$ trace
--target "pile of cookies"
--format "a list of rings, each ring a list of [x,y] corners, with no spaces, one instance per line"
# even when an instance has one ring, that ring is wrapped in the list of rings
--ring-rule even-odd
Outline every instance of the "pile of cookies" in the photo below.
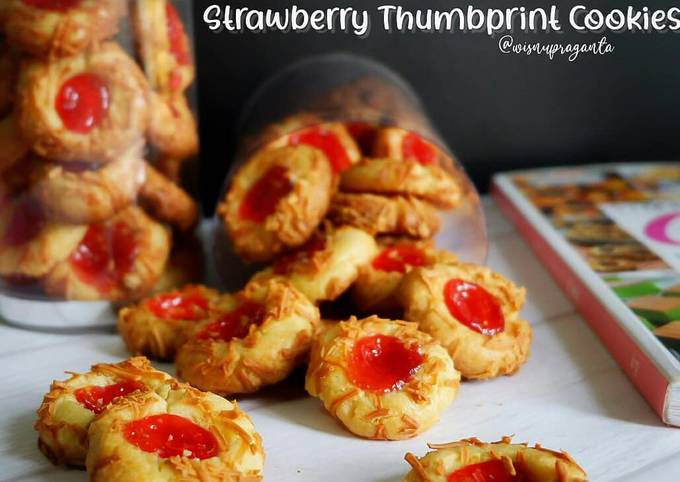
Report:
[[[35,427],[39,434],[38,447],[53,463],[86,467],[91,481],[130,480],[262,481],[265,455],[262,438],[247,415],[236,404],[214,394],[200,391],[152,368],[146,358],[136,357],[117,364],[97,364],[87,373],[73,374],[66,381],[54,381],[40,406]],[[413,469],[405,476],[404,482],[448,481],[453,482],[480,481],[517,482],[536,479],[545,482],[586,482],[586,474],[568,454],[522,444],[513,444],[508,436],[500,441],[488,444],[473,438],[442,445],[428,445],[433,450],[420,459],[408,452],[404,458]]]
[[[91,481],[176,480],[261,480],[264,458],[262,440],[249,418],[235,403],[210,393],[203,392],[181,383],[164,373],[153,369],[146,358],[138,357],[116,364],[97,364],[88,373],[74,374],[67,380],[53,383],[38,411],[38,419],[34,427],[39,433],[38,447],[54,463],[86,467]]]
[[[362,158],[359,140],[366,127],[350,129],[342,124],[321,124],[292,133],[257,153],[237,173],[220,209],[236,250],[247,260],[270,261],[238,293],[226,294],[198,285],[157,295],[120,311],[118,328],[130,352],[176,363],[178,377],[197,388],[225,395],[252,393],[286,378],[298,365],[307,363],[306,389],[354,434],[371,439],[395,440],[413,437],[431,427],[456,397],[461,379],[486,379],[515,373],[528,357],[531,340],[531,326],[519,316],[526,291],[485,267],[460,262],[455,254],[435,247],[430,237],[434,230],[410,211],[413,205],[427,205],[438,218],[437,208],[454,208],[461,190],[441,164],[447,160],[440,151],[423,139],[404,141],[415,135],[393,128],[374,128],[372,143],[392,157]],[[339,197],[375,199],[381,206],[408,205],[397,217],[388,216],[392,208],[378,208],[376,218],[356,207],[347,208],[371,221],[352,222],[354,218],[331,215]],[[350,189],[369,190],[376,183],[375,193],[354,193]],[[417,152],[414,158],[403,153]],[[394,172],[408,173],[404,178]]]
[[[171,225],[176,233],[191,232],[199,217],[197,203],[176,183],[181,163],[198,152],[197,124],[185,94],[195,75],[190,42],[175,7],[168,1],[86,0],[4,0],[0,6],[0,274],[3,286],[70,300],[121,300],[138,299],[158,286],[171,286],[170,280],[187,281],[168,260],[173,247]],[[116,40],[128,40],[126,35],[117,36],[120,28],[131,24],[140,64]]]

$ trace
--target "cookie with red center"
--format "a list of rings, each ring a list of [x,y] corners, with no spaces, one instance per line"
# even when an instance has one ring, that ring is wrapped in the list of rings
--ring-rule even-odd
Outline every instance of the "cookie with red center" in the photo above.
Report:
[[[283,136],[270,144],[268,148],[275,148],[287,146],[305,145],[322,151],[330,164],[334,174],[339,174],[358,162],[362,156],[360,149],[346,128],[343,123],[323,123],[306,127]]]
[[[587,482],[587,473],[565,452],[546,449],[537,444],[533,447],[523,444],[512,444],[511,437],[504,437],[500,442],[484,443],[474,437],[446,444],[427,444],[433,450],[420,459],[408,452],[405,458],[412,468],[403,482],[519,482],[529,481],[554,482]]]
[[[162,95],[152,91],[149,98],[150,118],[147,134],[149,141],[158,152],[160,156],[164,156],[180,160],[184,160],[194,156],[198,153],[199,147],[198,126],[193,112],[186,98],[183,94]]]
[[[164,0],[133,2],[132,15],[135,38],[139,54],[151,87],[156,91],[164,95],[177,94],[183,93],[195,78],[195,67],[191,42],[181,18],[172,1]]]
[[[173,379],[165,373],[153,369],[147,359],[138,357],[115,364],[99,364],[92,366],[90,371],[82,374],[72,373],[68,380],[53,382],[40,407],[37,412],[38,418],[34,428],[39,432],[39,448],[54,464],[84,465],[88,444],[88,427],[96,415],[104,411],[112,401],[136,392],[154,391],[165,396]]]
[[[0,211],[0,275],[10,277],[19,276],[31,278],[38,278],[44,276],[69,257],[83,239],[87,230],[86,226],[73,225],[58,223],[48,220],[43,207],[32,197],[26,194],[6,200],[2,203]]]
[[[33,55],[41,57],[59,57],[76,55],[92,45],[114,36],[119,30],[119,22],[127,13],[127,2],[123,0],[4,0],[4,21],[5,35],[12,44]]]
[[[215,290],[199,285],[189,285],[180,289],[158,294],[141,301],[135,305],[123,308],[119,313],[118,330],[130,353],[136,355],[147,355],[153,358],[163,360],[172,360],[178,348],[185,342],[191,328],[212,317],[219,309],[219,293]]]
[[[191,231],[199,221],[199,208],[197,203],[188,193],[149,164],[146,164],[144,181],[139,192],[139,203],[154,218],[169,224],[181,231]]]
[[[174,386],[164,397],[152,392],[139,393],[115,402],[91,424],[89,432],[89,448],[86,464],[90,480],[95,482],[139,480],[152,481],[252,481],[261,481],[265,455],[262,440],[249,417],[236,404],[214,394],[203,392],[182,384]]]
[[[337,225],[349,225],[357,227],[375,235],[383,234],[388,235],[402,235],[426,239],[433,237],[439,230],[441,223],[441,219],[437,210],[434,206],[413,196],[387,195],[339,192],[333,196],[328,214],[329,219]]]
[[[171,238],[168,229],[152,220],[138,207],[129,207],[105,223],[89,225],[86,229],[85,235],[67,259],[57,264],[42,281],[48,294],[63,297],[70,300],[127,300],[139,298],[151,290],[162,274],[169,254]]]
[[[380,130],[376,137],[375,143],[373,147],[373,156],[379,158],[387,158],[395,160],[408,161],[415,162],[421,166],[425,167],[432,166],[444,166],[453,164],[452,160],[441,151],[437,146],[415,133],[400,128],[388,127]]]
[[[55,163],[36,156],[31,160],[33,167],[33,183],[31,188],[43,207],[48,218],[60,222],[76,224],[92,224],[104,222],[134,202],[145,178],[145,167],[143,157],[143,144],[136,143],[116,160],[99,165],[92,163]]]
[[[439,263],[457,263],[457,256],[449,251],[435,248],[431,241],[420,241],[407,238],[393,238],[385,237],[378,240],[379,250],[373,259],[360,270],[359,275],[351,290],[352,300],[361,313],[397,313],[401,307],[396,295],[397,290],[405,274],[418,267],[429,266]]]
[[[234,251],[247,261],[258,262],[269,261],[286,249],[298,247],[308,240],[326,214],[333,190],[333,177],[330,165],[321,151],[303,145],[264,150],[252,157],[241,167],[232,180],[225,199],[218,207],[218,215],[223,219]]]
[[[336,228],[326,225],[311,237],[305,245],[278,258],[272,266],[256,274],[252,279],[257,282],[274,278],[287,280],[313,303],[334,300],[347,290],[357,278],[360,269],[364,267],[376,253],[377,248],[374,238],[363,230],[347,226]]]
[[[396,440],[411,438],[430,428],[456,397],[461,378],[447,352],[428,335],[418,330],[413,323],[383,319],[373,316],[360,320],[354,318],[332,325],[319,333],[313,342],[305,386],[309,394],[320,399],[327,410],[353,433],[369,439]]]
[[[221,394],[252,393],[265,386],[276,383],[286,378],[306,356],[319,318],[319,311],[305,296],[290,285],[277,280],[262,283],[250,283],[242,292],[222,297],[219,315],[199,326],[191,337],[180,347],[176,360],[178,376],[197,388]]]
[[[397,295],[405,311],[404,318],[417,323],[420,329],[428,333],[447,348],[463,377],[470,379],[484,379],[515,373],[528,358],[532,335],[531,326],[518,316],[525,299],[525,289],[517,286],[509,280],[485,266],[462,264],[439,264],[428,267],[416,268],[406,275],[401,284]]]
[[[17,107],[20,129],[25,139],[36,153],[51,160],[62,162],[85,162],[100,163],[113,161],[143,137],[148,125],[148,86],[143,74],[133,59],[114,43],[104,43],[75,56],[52,60],[28,60],[22,63],[19,77]]]
[[[345,192],[411,195],[429,202],[443,209],[453,209],[460,203],[462,191],[456,180],[450,174],[437,164],[422,164],[416,160],[408,159],[403,160],[390,158],[366,158],[342,172],[340,187]]]

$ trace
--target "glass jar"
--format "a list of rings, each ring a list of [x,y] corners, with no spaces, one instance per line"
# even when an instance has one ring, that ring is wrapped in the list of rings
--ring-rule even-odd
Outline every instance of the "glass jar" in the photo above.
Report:
[[[0,315],[8,323],[36,328],[69,329],[115,324],[114,308],[159,289],[195,279],[202,258],[197,253],[197,262],[188,263],[186,257],[197,252],[191,237],[199,219],[199,209],[184,180],[193,178],[199,146],[193,87],[195,75],[191,22],[192,2],[157,0],[3,0],[0,12]]]
[[[306,59],[287,68],[264,84],[248,104],[241,119],[240,136],[242,141],[224,187],[216,217],[214,247],[217,268],[228,290],[240,289],[254,272],[309,241],[305,235],[328,221],[336,226],[348,224],[364,229],[377,237],[403,237],[434,241],[437,246],[451,250],[465,261],[484,262],[487,251],[486,227],[479,196],[457,159],[429,121],[417,96],[403,79],[382,64],[349,54],[331,54]],[[304,204],[319,204],[318,209],[299,209],[293,227],[254,212],[238,194],[237,178],[258,175],[247,166],[257,164],[259,158],[286,147],[311,148],[323,152],[331,166],[330,201],[327,207],[320,201],[326,194],[319,189],[300,201]],[[279,174],[269,169],[261,178],[271,177],[262,187],[252,183],[246,196],[255,210],[273,211],[272,201],[284,187],[282,179],[273,179]],[[320,185],[324,180],[310,174],[306,181]],[[297,156],[293,151],[280,156]],[[296,232],[289,236],[288,228]]]

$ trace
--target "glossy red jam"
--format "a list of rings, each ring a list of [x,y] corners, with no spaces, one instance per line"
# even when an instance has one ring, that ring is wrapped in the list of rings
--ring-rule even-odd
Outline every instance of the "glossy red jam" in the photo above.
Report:
[[[378,392],[389,392],[401,389],[411,379],[425,359],[420,352],[418,346],[414,345],[407,347],[396,337],[385,335],[373,335],[362,338],[356,342],[349,357],[347,369],[349,377],[352,383],[361,389]]]
[[[101,412],[112,402],[118,398],[129,394],[144,387],[142,383],[132,380],[125,381],[106,386],[93,386],[81,388],[75,391],[75,398],[79,403],[89,410],[97,414]]]
[[[408,267],[415,267],[425,265],[427,261],[425,253],[422,249],[411,245],[400,245],[386,248],[373,260],[372,265],[376,270],[387,272],[394,272],[405,273]]]
[[[30,241],[38,235],[42,229],[45,223],[45,216],[39,204],[29,199],[25,199],[19,203],[13,213],[6,230],[3,240],[3,244],[7,246],[20,246]]]
[[[138,249],[135,234],[129,226],[123,223],[117,223],[112,226],[100,224],[90,226],[84,238],[70,259],[70,263],[78,277],[85,283],[95,286],[100,291],[104,293],[114,288],[126,274],[132,270]]]
[[[451,315],[468,328],[484,335],[491,336],[504,331],[505,319],[498,299],[482,287],[474,283],[459,279],[452,279],[445,285],[443,294],[446,305]]]
[[[314,236],[301,247],[293,253],[281,257],[274,265],[273,270],[275,274],[280,275],[289,274],[295,264],[308,262],[314,255],[316,253],[325,249],[327,244],[325,237],[319,236]]]
[[[188,290],[186,291],[175,291],[155,296],[146,302],[147,308],[158,318],[169,320],[185,320],[194,321],[202,319],[206,317],[209,309],[209,300],[197,290]]]
[[[306,145],[314,147],[324,152],[330,163],[335,173],[339,173],[350,167],[351,162],[345,148],[336,134],[323,126],[319,126],[303,130],[297,133],[291,134],[289,142],[290,145]]]
[[[466,466],[450,474],[446,481],[450,482],[525,482],[528,480],[515,468],[517,474],[513,476],[502,460],[491,460],[489,461]]]
[[[261,178],[255,182],[246,195],[239,209],[239,215],[243,219],[255,222],[262,222],[269,216],[275,212],[278,203],[293,190],[293,183],[288,176],[288,172],[286,168],[281,166],[275,165],[265,172]]]
[[[193,458],[202,460],[216,456],[219,451],[219,445],[217,439],[212,433],[188,419],[174,414],[161,414],[149,416],[130,422],[124,427],[124,435],[127,441],[146,452],[157,454],[160,458],[179,457]]]
[[[173,5],[169,1],[166,5],[167,31],[170,45],[170,50],[181,65],[186,65],[191,63],[191,55],[187,41],[187,37],[185,29],[181,19],[177,11]]]
[[[65,127],[70,130],[77,133],[86,134],[99,125],[106,115],[110,106],[110,92],[104,80],[95,74],[83,73],[71,78],[63,84],[56,98],[55,107]]]
[[[250,301],[245,301],[238,307],[232,311],[223,315],[216,321],[205,327],[198,335],[198,339],[210,339],[228,342],[236,338],[244,338],[249,332],[251,325],[260,325],[264,319],[266,312],[263,306],[257,303]]]
[[[372,151],[374,146],[377,134],[377,130],[374,125],[361,122],[352,122],[345,125],[350,134],[363,152],[367,153]]]
[[[46,10],[59,11],[66,11],[72,8],[78,7],[83,0],[23,0],[23,3],[27,5],[32,7]]]
[[[437,151],[434,147],[419,136],[413,133],[407,133],[403,139],[402,144],[402,151],[404,159],[414,159],[423,165],[432,165],[438,163],[437,155]]]

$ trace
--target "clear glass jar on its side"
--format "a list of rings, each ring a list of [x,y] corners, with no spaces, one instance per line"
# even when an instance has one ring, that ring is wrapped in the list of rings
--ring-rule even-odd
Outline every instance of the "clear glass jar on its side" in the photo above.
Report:
[[[8,322],[27,327],[61,330],[115,324],[114,304],[131,302],[157,289],[193,279],[199,274],[184,260],[187,252],[195,252],[191,241],[200,211],[182,175],[195,169],[199,145],[193,88],[195,73],[191,26],[192,2],[163,0],[3,0],[0,14],[0,317]]]
[[[300,231],[312,231],[322,223],[353,224],[379,237],[405,237],[424,240],[433,239],[437,246],[451,250],[465,261],[484,262],[487,250],[486,227],[479,197],[461,165],[430,122],[417,96],[402,78],[381,64],[354,55],[332,54],[306,59],[289,67],[263,85],[246,107],[241,124],[241,145],[226,181],[217,216],[215,243],[216,264],[228,289],[239,290],[254,272],[307,242],[304,236],[287,236],[286,223],[276,228],[274,220],[254,214],[252,209],[269,210],[266,200],[275,196],[283,181],[274,179],[256,194],[251,182],[250,201],[243,194],[235,195],[239,177],[256,175],[256,170],[249,168],[279,149],[304,146],[322,151],[330,163],[332,172],[330,206],[326,209],[321,207],[307,217],[299,214],[293,222]],[[324,197],[321,192],[309,195],[309,199]],[[277,175],[269,170],[262,178]]]

